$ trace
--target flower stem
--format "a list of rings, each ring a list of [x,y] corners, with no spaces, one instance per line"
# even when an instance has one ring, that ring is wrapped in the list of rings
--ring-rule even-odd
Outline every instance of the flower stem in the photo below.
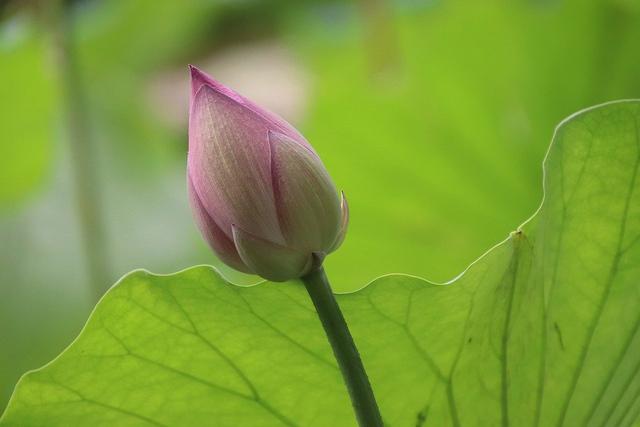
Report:
[[[330,343],[346,384],[358,422],[361,427],[380,427],[384,425],[369,381],[359,354],[341,311],[334,296],[323,268],[321,266],[301,278],[315,307]]]

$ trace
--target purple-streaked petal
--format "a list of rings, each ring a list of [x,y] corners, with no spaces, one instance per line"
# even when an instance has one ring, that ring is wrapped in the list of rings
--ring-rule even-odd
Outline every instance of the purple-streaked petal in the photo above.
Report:
[[[211,88],[215,91],[228,97],[254,113],[263,121],[266,127],[272,130],[280,132],[286,135],[311,149],[310,145],[302,135],[291,125],[277,115],[259,106],[216,80],[193,65],[190,65],[191,79],[191,95],[192,103],[201,87],[206,86]]]
[[[209,213],[215,213],[215,221],[228,236],[232,237],[231,225],[235,224],[251,233],[281,244],[285,244],[280,230],[275,207],[271,175],[270,147],[267,138],[268,130],[263,121],[253,112],[227,96],[207,85],[201,85],[193,101],[189,124],[189,143],[188,166],[190,177],[202,203]]]
[[[336,188],[318,156],[284,134],[269,132],[269,140],[271,148],[272,174],[278,217],[287,246],[305,251],[327,251],[335,241],[339,229],[341,218],[340,202]]]
[[[200,199],[195,189],[189,176],[187,177],[188,185],[188,192],[193,214],[197,225],[202,235],[217,256],[226,264],[237,270],[247,273],[252,273],[248,266],[242,261],[237,251],[234,243],[220,228],[209,214]]]
[[[349,221],[349,210],[347,201],[343,191],[341,193],[341,205],[340,203],[341,211],[341,218],[340,229],[336,238],[330,249],[327,252],[330,253],[338,249],[342,244],[345,238],[348,227]]]
[[[311,266],[312,260],[312,254],[299,251],[274,243],[256,236],[237,227],[232,226],[234,242],[242,260],[258,275],[272,281],[280,282],[298,278],[305,274]]]

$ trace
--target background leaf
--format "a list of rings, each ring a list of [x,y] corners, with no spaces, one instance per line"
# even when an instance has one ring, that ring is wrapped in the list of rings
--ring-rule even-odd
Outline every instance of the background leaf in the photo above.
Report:
[[[383,276],[361,291],[338,297],[375,388],[384,419],[390,425],[424,426],[465,425],[569,426],[578,425],[633,425],[640,415],[640,294],[638,286],[640,258],[640,187],[637,178],[640,161],[640,101],[626,101],[595,107],[569,119],[559,127],[546,161],[546,199],[535,217],[476,262],[454,283],[439,286],[408,275]],[[23,377],[0,424],[5,425],[234,425],[355,425],[346,391],[317,318],[300,283],[268,284],[245,288],[229,285],[210,267],[201,266],[163,277],[139,270],[125,277],[100,301],[80,337],[55,361]]]
[[[12,107],[0,111],[0,127],[4,143],[0,145],[0,182],[8,185],[0,185],[0,213],[23,199],[42,183],[49,168],[52,149],[50,131],[54,118],[54,106],[57,94],[51,73],[46,73],[46,63],[44,55],[46,44],[41,32],[27,19],[15,19],[10,24],[0,28],[0,55],[2,62],[0,69],[0,81],[4,82],[0,87],[0,99]]]
[[[483,252],[501,240],[535,209],[540,197],[541,163],[554,126],[563,118],[580,109],[614,99],[640,97],[640,57],[631,53],[640,35],[640,9],[631,2],[605,1],[480,1],[448,0],[439,2],[402,2],[405,7],[387,8],[376,20],[363,8],[343,6],[345,13],[336,5],[326,8],[323,21],[316,15],[301,21],[297,45],[317,75],[313,104],[303,130],[324,161],[338,185],[346,192],[354,220],[342,250],[329,258],[326,267],[338,290],[354,290],[381,274],[400,271],[439,281],[449,280]],[[387,49],[372,35],[387,28],[391,34]]]

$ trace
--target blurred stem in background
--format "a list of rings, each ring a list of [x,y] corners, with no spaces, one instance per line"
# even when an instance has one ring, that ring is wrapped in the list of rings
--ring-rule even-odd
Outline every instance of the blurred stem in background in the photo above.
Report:
[[[66,124],[65,134],[68,140],[71,157],[70,164],[75,195],[77,212],[90,285],[95,301],[102,295],[109,283],[109,262],[105,245],[105,233],[103,221],[101,217],[101,190],[97,172],[98,164],[89,122],[88,104],[81,72],[75,52],[74,39],[74,22],[70,3],[62,0],[50,1],[45,11],[50,24],[53,41],[53,48],[61,89],[61,95]]]
[[[357,5],[364,27],[364,42],[368,57],[370,70],[371,74],[374,78],[384,74],[397,66],[400,58],[393,18],[393,10],[388,0],[358,0]]]

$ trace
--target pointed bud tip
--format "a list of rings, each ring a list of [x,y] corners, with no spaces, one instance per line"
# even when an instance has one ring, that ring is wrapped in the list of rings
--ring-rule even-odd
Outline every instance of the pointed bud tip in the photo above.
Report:
[[[203,72],[195,66],[189,63],[188,67],[190,72],[191,82],[192,95],[194,96],[203,85],[210,84],[210,78]]]
[[[202,79],[203,72],[200,70],[195,66],[191,64],[188,64],[188,67],[192,81],[198,79]]]
[[[191,89],[192,97],[194,98],[202,86],[206,86],[215,92],[223,95],[239,103],[244,104],[245,102],[243,98],[233,90],[218,81],[197,67],[191,64],[188,65],[191,78]]]
[[[192,94],[195,96],[200,88],[203,86],[207,86],[212,89],[216,92],[221,93],[235,99],[233,95],[233,91],[225,86],[203,71],[194,65],[190,64],[188,66],[190,73],[191,80]]]

